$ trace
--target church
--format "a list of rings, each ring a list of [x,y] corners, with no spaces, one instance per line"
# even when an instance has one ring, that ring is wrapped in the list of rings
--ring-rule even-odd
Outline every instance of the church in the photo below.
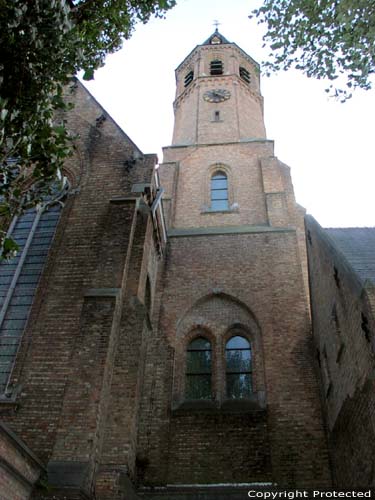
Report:
[[[1,452],[0,497],[6,499],[133,500],[246,499],[249,492],[292,489],[367,488],[375,487],[375,398],[374,394],[375,228],[324,229],[296,203],[289,168],[274,155],[274,142],[266,137],[258,62],[216,30],[208,39],[193,49],[176,69],[175,121],[172,144],[163,149],[163,162],[159,166],[155,155],[144,155],[77,79],[66,97],[76,105],[66,116],[69,128],[75,135],[75,154],[67,160],[60,185],[42,205],[12,220],[8,233],[20,244],[17,258],[0,263],[0,420]]]

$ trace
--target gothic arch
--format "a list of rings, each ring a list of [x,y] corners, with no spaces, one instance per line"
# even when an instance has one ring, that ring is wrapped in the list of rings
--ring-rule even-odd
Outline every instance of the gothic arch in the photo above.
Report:
[[[53,242],[64,204],[63,201],[67,195],[70,187],[69,182],[64,179],[54,190],[56,183],[52,187],[52,192],[37,206],[25,209],[23,213],[14,217],[7,233],[19,244],[18,258],[13,260],[0,262],[0,273],[3,277],[0,287],[1,291],[0,308],[0,334],[2,341],[0,348],[0,353],[2,361],[2,369],[0,375],[0,394],[4,394],[7,390],[15,364],[22,337],[27,325],[33,301]]]
[[[178,407],[184,400],[184,375],[186,368],[186,350],[189,343],[196,336],[200,334],[208,339],[212,345],[212,399],[214,404],[220,405],[225,399],[224,389],[225,377],[225,344],[234,332],[241,333],[253,345],[254,357],[254,394],[260,394],[264,401],[265,385],[263,348],[261,329],[255,316],[246,304],[231,295],[223,293],[211,293],[200,298],[187,310],[177,323],[176,328],[173,391],[173,406]]]
[[[229,323],[222,331],[222,334],[231,325],[236,323],[246,325],[254,331],[261,331],[259,323],[255,315],[247,305],[239,299],[232,295],[222,292],[210,293],[201,297],[181,316],[176,325],[176,330],[177,336],[184,334],[188,330],[196,326],[205,326],[212,331],[212,320],[207,316],[203,316],[206,304],[213,301],[220,301],[224,304],[231,307],[234,313],[236,310],[237,316],[233,313],[233,321]]]

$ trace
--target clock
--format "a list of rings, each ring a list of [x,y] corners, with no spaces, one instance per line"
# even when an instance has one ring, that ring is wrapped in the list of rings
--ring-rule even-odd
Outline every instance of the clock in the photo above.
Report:
[[[230,98],[231,95],[229,91],[224,89],[213,89],[215,90],[210,90],[206,91],[203,95],[204,100],[208,101],[206,102],[217,103],[222,102]]]

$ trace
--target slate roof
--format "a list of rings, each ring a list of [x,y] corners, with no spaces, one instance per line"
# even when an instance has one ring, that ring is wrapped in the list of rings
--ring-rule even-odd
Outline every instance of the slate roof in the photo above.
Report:
[[[372,281],[375,285],[375,228],[325,228],[325,231],[334,242],[336,246],[346,258],[363,284],[367,280]]]
[[[212,38],[217,37],[220,39],[222,44],[229,44],[232,42],[229,42],[216,28],[215,32],[201,45],[210,45],[211,43]]]

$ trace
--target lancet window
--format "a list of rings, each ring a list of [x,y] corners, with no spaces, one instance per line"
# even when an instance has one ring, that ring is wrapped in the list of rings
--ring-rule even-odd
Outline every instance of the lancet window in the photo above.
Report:
[[[241,336],[237,335],[230,338],[226,344],[225,356],[226,358],[226,394],[228,399],[238,399],[249,398],[252,392],[252,355],[251,346],[248,340]]]
[[[187,349],[186,370],[186,383],[185,392],[187,400],[211,399],[212,395],[211,381],[212,361],[211,342],[204,337],[200,336],[190,342]]]
[[[211,210],[216,211],[224,210],[228,210],[229,207],[228,202],[228,179],[226,173],[222,171],[216,171],[211,178]]]
[[[8,231],[8,235],[18,244],[19,250],[17,256],[9,260],[0,261],[0,393],[5,393],[13,367],[24,329],[26,325],[37,286],[39,282],[56,229],[62,208],[62,200],[68,189],[68,183],[64,182],[62,188],[60,182],[58,188],[41,203],[38,207],[25,210],[22,214],[14,218]]]

